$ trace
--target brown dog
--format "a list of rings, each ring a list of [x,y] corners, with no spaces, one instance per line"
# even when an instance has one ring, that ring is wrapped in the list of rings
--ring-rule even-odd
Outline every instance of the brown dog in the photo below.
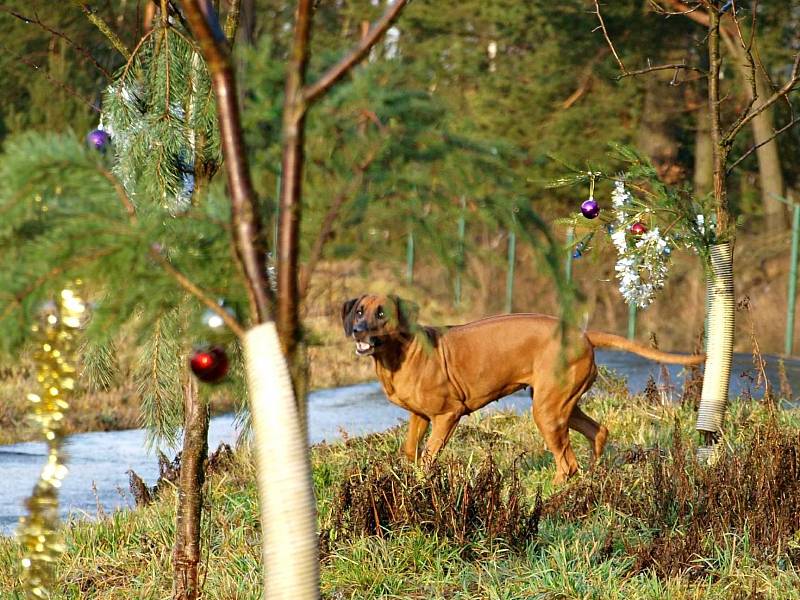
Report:
[[[446,328],[423,327],[416,324],[417,305],[394,296],[366,295],[346,301],[341,309],[345,334],[355,340],[357,355],[374,357],[377,375],[389,400],[411,412],[404,452],[409,459],[417,460],[419,443],[430,423],[433,427],[422,458],[432,461],[449,439],[461,417],[526,386],[530,386],[533,398],[533,417],[556,461],[556,484],[574,474],[578,467],[569,439],[569,428],[577,430],[591,441],[595,460],[602,453],[608,433],[607,428],[586,415],[578,406],[578,401],[594,382],[597,374],[593,351],[594,347],[623,349],[660,362],[689,365],[703,362],[704,355],[676,355],[655,350],[613,334],[596,331],[568,331],[557,318],[538,314],[514,314],[491,317],[463,325]]]

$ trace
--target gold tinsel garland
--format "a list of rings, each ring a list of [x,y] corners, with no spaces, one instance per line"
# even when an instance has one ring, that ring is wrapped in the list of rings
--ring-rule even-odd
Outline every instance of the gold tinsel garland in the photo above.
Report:
[[[21,517],[17,537],[22,546],[21,577],[23,588],[28,598],[50,598],[54,581],[55,562],[65,548],[59,531],[58,491],[67,472],[62,451],[64,415],[69,407],[69,399],[75,387],[76,365],[76,343],[78,331],[86,322],[86,304],[73,289],[63,289],[58,299],[43,310],[43,322],[32,327],[37,343],[37,348],[34,357],[38,366],[37,379],[39,386],[38,393],[28,393],[31,415],[39,424],[48,448],[48,459],[30,497],[26,502],[29,515]],[[81,285],[78,280],[72,288]]]

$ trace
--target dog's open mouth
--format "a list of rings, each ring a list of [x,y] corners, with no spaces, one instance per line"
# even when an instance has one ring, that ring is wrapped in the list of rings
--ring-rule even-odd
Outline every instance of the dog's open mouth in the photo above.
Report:
[[[356,341],[356,354],[364,356],[364,355],[368,355],[374,353],[374,347],[371,343],[360,341]]]
[[[371,337],[366,340],[356,340],[355,343],[356,346],[355,351],[357,355],[362,356],[367,356],[371,355],[375,352],[376,346],[380,346],[380,341],[373,337]]]

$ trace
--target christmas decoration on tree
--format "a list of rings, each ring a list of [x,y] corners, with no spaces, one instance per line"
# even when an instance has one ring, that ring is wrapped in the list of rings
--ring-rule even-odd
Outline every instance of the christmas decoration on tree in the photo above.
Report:
[[[590,228],[590,233],[580,243],[570,250],[573,258],[578,258],[590,248],[589,242],[597,231],[605,231],[618,252],[615,270],[621,294],[627,303],[643,308],[651,303],[655,295],[665,284],[673,249],[678,241],[685,247],[696,252],[708,262],[709,249],[716,239],[713,217],[706,217],[707,210],[700,199],[694,198],[689,190],[666,186],[661,183],[653,166],[633,150],[616,145],[617,157],[628,164],[627,170],[614,176],[606,176],[600,171],[577,172],[573,176],[560,178],[552,187],[590,181],[590,197],[581,205],[581,214],[590,219],[596,209],[599,217],[590,224],[575,216],[560,221],[574,230]],[[615,183],[611,196],[612,211],[606,218],[600,216],[594,196],[595,181],[610,179]],[[637,198],[628,190],[631,185],[637,192]]]
[[[98,151],[105,152],[111,140],[111,136],[103,129],[95,129],[88,134],[86,139],[88,144]]]
[[[643,223],[636,221],[630,228],[630,232],[635,236],[640,236],[646,232],[647,232],[647,227]]]
[[[86,324],[87,308],[82,298],[71,287],[61,291],[58,302],[44,305],[43,323],[32,328],[37,341],[37,349],[34,355],[38,368],[37,379],[40,385],[39,391],[28,394],[32,416],[39,425],[48,449],[48,459],[30,498],[25,502],[29,513],[21,518],[17,536],[22,547],[21,578],[24,589],[29,598],[52,598],[55,561],[65,548],[59,532],[58,491],[67,472],[62,451],[64,416],[69,407],[69,400],[75,388],[77,331]]]
[[[600,206],[594,197],[594,193],[596,177],[599,173],[590,172],[587,173],[590,185],[589,198],[582,203],[580,209],[583,216],[588,219],[594,219],[600,214]]]
[[[217,336],[227,332],[225,321],[219,313],[209,308],[210,309],[205,310],[201,316],[201,322],[204,328],[212,334]],[[218,303],[221,308],[233,318],[237,318],[236,311],[230,306],[226,304],[224,300],[220,299]]]
[[[593,219],[597,217],[600,212],[600,208],[598,202],[592,197],[591,197],[582,203],[580,208],[582,215],[588,219]]]
[[[218,383],[224,378],[228,371],[229,365],[229,360],[227,354],[223,348],[219,346],[210,346],[196,349],[190,357],[190,367],[195,376],[202,381],[208,383]]]

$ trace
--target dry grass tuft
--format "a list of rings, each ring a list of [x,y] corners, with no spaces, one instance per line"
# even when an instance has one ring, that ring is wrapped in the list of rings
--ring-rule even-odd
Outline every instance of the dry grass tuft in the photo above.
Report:
[[[652,569],[660,577],[680,576],[696,579],[708,576],[711,565],[706,559],[714,546],[722,548],[731,545],[731,536],[747,546],[748,553],[757,559],[772,562],[789,562],[796,567],[800,566],[800,547],[796,542],[800,529],[800,430],[780,426],[775,419],[754,425],[735,447],[720,443],[718,456],[711,466],[702,465],[692,458],[696,448],[685,443],[676,424],[671,445],[666,448],[634,449],[618,457],[615,466],[599,466],[590,477],[583,478],[550,497],[545,504],[544,514],[567,520],[583,519],[599,505],[638,520],[651,535],[627,551],[636,558],[632,571],[637,572]],[[620,463],[633,466],[622,469]]]
[[[542,507],[541,494],[537,493],[532,507],[527,506],[516,465],[504,474],[489,454],[477,468],[460,461],[439,461],[426,471],[396,456],[353,470],[346,476],[333,501],[331,528],[320,535],[324,555],[332,538],[345,542],[359,536],[389,537],[396,532],[418,527],[424,532],[463,546],[467,553],[471,545],[480,541],[520,550],[524,548],[536,537]]]

